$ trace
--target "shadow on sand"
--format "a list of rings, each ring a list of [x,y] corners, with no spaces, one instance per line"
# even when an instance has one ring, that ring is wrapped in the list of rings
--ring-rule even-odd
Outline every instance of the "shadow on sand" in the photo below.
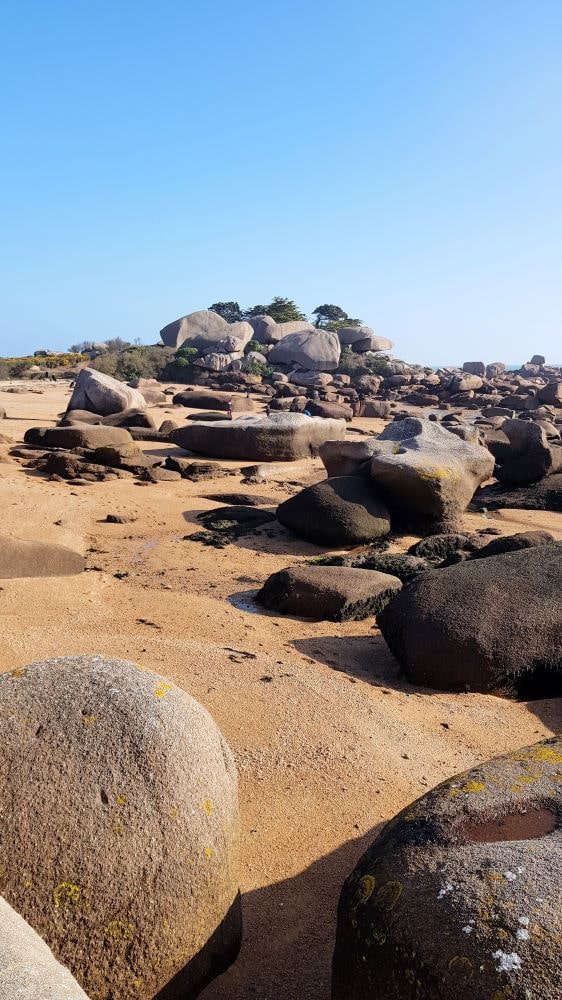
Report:
[[[347,842],[335,851],[321,858],[296,876],[263,888],[245,893],[242,901],[244,928],[242,950],[236,963],[222,976],[213,981],[202,994],[203,1000],[245,1000],[249,997],[264,1000],[330,1000],[331,962],[335,939],[337,905],[341,888],[359,858],[376,837],[382,824],[360,838]]]

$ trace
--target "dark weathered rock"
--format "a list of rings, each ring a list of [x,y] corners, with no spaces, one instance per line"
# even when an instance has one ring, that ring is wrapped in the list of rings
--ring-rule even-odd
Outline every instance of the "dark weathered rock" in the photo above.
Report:
[[[378,614],[402,585],[398,578],[370,570],[330,566],[307,566],[290,567],[271,575],[256,596],[256,601],[267,608],[290,614],[322,620],[341,621],[359,619]]]
[[[548,693],[562,694],[562,543],[552,543],[465,562],[421,574],[382,613],[378,623],[387,642],[411,682],[446,690],[471,690],[539,698]]]
[[[305,539],[329,546],[342,546],[362,544],[386,535],[390,530],[390,516],[385,505],[377,496],[370,481],[357,476],[331,478],[307,488],[278,506],[277,515],[279,522]]]
[[[307,457],[316,454],[320,445],[326,440],[345,437],[345,421],[309,417],[299,414],[276,413],[266,417],[245,417],[230,421],[217,422],[209,424],[200,423],[187,427],[179,428],[171,433],[172,440],[182,448],[206,455],[252,461],[290,461]]]
[[[274,501],[269,497],[255,494],[251,494],[232,492],[223,492],[219,493],[201,495],[201,498],[219,503],[235,506],[242,506],[255,507],[271,505]]]
[[[22,917],[12,909],[4,899],[0,898],[0,995],[3,1000],[88,1000],[86,995],[65,967],[57,961],[47,945]]]
[[[305,405],[305,409],[313,416],[325,418],[343,419],[349,422],[353,417],[353,411],[350,405],[334,402],[326,402],[319,400],[317,401],[308,399]]]
[[[97,656],[77,656],[17,668],[0,676],[0,810],[2,817],[2,891],[8,903],[30,923],[91,996],[101,1000],[127,998],[175,1000],[196,994],[209,978],[235,958],[239,945],[237,780],[232,757],[211,717],[200,705],[166,679],[136,665]]]
[[[173,404],[196,409],[211,410],[226,412],[230,406],[233,412],[243,412],[252,411],[258,408],[255,402],[239,395],[231,395],[226,392],[213,392],[206,390],[183,390],[173,397]]]
[[[503,484],[513,484],[533,482],[559,470],[562,466],[562,450],[549,444],[545,431],[537,424],[531,421],[515,419],[505,421],[500,430],[508,437],[510,444],[509,451],[503,460],[498,473],[498,479]]]
[[[517,533],[512,535],[495,538],[485,545],[475,550],[472,554],[472,558],[482,558],[533,547],[552,544],[556,541],[550,532],[540,530]]]
[[[275,514],[253,506],[247,506],[234,505],[220,507],[197,514],[198,519],[204,524],[206,528],[213,531],[228,532],[236,534],[245,534],[275,520]]]
[[[5,536],[0,536],[0,579],[4,579],[24,577],[53,577],[75,575],[82,573],[84,569],[84,559],[82,555],[58,544],[17,539]]]
[[[36,445],[46,448],[58,448],[71,450],[79,448],[92,451],[98,448],[109,447],[118,447],[124,445],[134,446],[133,440],[129,432],[123,428],[109,427],[94,425],[90,426],[85,424],[66,427],[55,427],[49,428],[37,427],[31,428],[24,434],[24,441],[29,444]]]
[[[411,546],[408,551],[412,555],[423,558],[433,563],[438,564],[460,551],[472,551],[476,544],[475,537],[464,533],[452,533],[448,534],[437,534],[426,537]]]
[[[557,933],[559,915],[560,860],[562,853],[562,786],[560,782],[562,739],[546,741],[488,762],[443,783],[405,809],[385,827],[345,882],[340,899],[333,969],[332,1000],[502,1000],[551,1000],[562,995],[562,979]]]
[[[409,554],[384,552],[368,549],[360,552],[341,555],[327,556],[315,561],[315,564],[330,566],[340,566],[358,568],[375,571],[396,577],[404,583],[414,578],[418,573],[423,572],[431,568],[431,564],[424,559]]]
[[[555,474],[544,478],[535,483],[507,490],[503,485],[494,485],[482,488],[475,496],[471,505],[471,509],[478,510],[492,510],[510,508],[516,509],[545,510],[557,512],[562,512],[562,474]]]

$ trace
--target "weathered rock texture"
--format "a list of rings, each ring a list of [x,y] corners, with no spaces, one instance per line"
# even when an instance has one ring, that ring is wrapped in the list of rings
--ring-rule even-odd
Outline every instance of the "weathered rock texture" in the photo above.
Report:
[[[562,996],[560,893],[562,853],[562,786],[560,781],[562,739],[546,741],[491,761],[447,781],[405,809],[384,828],[345,883],[340,897],[331,1000],[509,1000],[551,1000]]]
[[[81,371],[76,380],[71,398],[67,410],[80,410],[89,411],[103,416],[121,412],[131,409],[142,409],[146,407],[146,401],[142,393],[123,382],[90,368],[86,368]]]
[[[343,476],[329,479],[309,487],[280,504],[276,512],[279,522],[306,539],[320,544],[332,546],[356,545],[372,541],[387,534],[390,530],[390,516],[386,505],[378,498],[370,481],[359,476]]]
[[[257,461],[288,461],[300,459],[316,454],[320,445],[326,440],[343,438],[345,434],[345,421],[310,417],[299,414],[276,413],[266,417],[245,417],[230,421],[203,422],[174,430],[170,438],[183,449],[211,456]]]
[[[483,446],[467,443],[436,423],[416,418],[408,418],[388,425],[377,440],[378,448],[371,461],[371,474],[376,488],[391,510],[412,519],[447,525],[455,524],[479,485],[493,475],[494,458]]]
[[[379,618],[379,626],[392,651],[411,682],[447,690],[470,690],[539,698],[547,694],[562,694],[562,543],[540,545],[469,561],[423,573],[389,604]]]
[[[293,566],[275,573],[268,578],[256,597],[257,602],[267,608],[290,614],[321,620],[341,621],[364,618],[378,614],[402,585],[400,580],[387,574],[364,569],[329,566]]]
[[[205,982],[234,958],[239,946],[237,781],[232,756],[209,714],[184,692],[165,679],[133,664],[94,656],[80,656],[42,662],[0,676],[0,818],[2,850],[2,891],[9,904],[38,932],[93,999],[179,1000],[197,993]]]
[[[272,349],[267,358],[270,364],[300,365],[303,369],[311,371],[330,372],[337,368],[340,356],[340,342],[337,335],[328,331],[313,329],[287,334]]]
[[[4,899],[0,897],[0,995],[3,1000],[88,1000],[86,995],[72,976],[54,957],[49,948],[37,933],[8,904]]]

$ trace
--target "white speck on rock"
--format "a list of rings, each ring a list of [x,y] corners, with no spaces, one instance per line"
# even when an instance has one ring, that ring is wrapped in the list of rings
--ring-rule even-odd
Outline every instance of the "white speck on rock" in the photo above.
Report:
[[[521,967],[521,959],[515,952],[507,953],[501,950],[498,950],[491,955],[498,962],[497,971],[504,972],[511,972],[518,971]]]
[[[510,881],[514,881],[517,879],[517,875],[510,871],[504,872],[506,880]]]
[[[530,937],[529,931],[525,928],[521,928],[517,930],[516,936],[518,940],[527,941]]]
[[[472,933],[473,929],[475,928],[471,927],[473,926],[467,925],[462,928],[462,930],[463,932],[468,935],[468,934]]]
[[[519,924],[520,924],[524,927],[528,927],[530,922],[530,918],[527,916],[520,916],[518,919]]]
[[[442,887],[438,894],[438,899],[440,899],[454,891],[454,885],[448,883]]]

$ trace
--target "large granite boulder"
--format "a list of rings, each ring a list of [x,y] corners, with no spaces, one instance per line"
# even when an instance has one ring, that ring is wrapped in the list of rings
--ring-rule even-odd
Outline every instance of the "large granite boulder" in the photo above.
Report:
[[[304,332],[314,332],[316,329],[313,325],[305,321],[293,321],[281,323],[277,323],[272,317],[265,315],[252,318],[248,321],[253,329],[253,338],[259,343],[264,345],[275,344],[290,334]]]
[[[0,535],[0,579],[7,579],[29,577],[54,577],[76,575],[83,572],[85,563],[82,555],[62,545],[32,540],[24,540]]]
[[[272,574],[266,581],[256,597],[256,601],[264,607],[284,613],[321,620],[339,621],[360,620],[379,613],[386,604],[402,586],[401,581],[394,576],[366,569],[330,566],[293,566]]]
[[[378,446],[377,437],[365,437],[358,440],[327,441],[319,448],[319,455],[329,477],[356,475],[370,461]]]
[[[39,446],[44,448],[81,449],[93,450],[103,447],[117,447],[130,446],[131,450],[135,447],[132,436],[127,429],[123,428],[100,425],[90,425],[77,423],[71,426],[43,427],[29,428],[24,437],[25,443]]]
[[[323,545],[338,547],[363,544],[384,536],[390,532],[390,515],[384,503],[378,498],[370,480],[357,476],[343,476],[325,480],[307,488],[279,505],[277,515],[279,522],[307,540]]]
[[[509,440],[509,449],[502,462],[498,472],[498,479],[503,484],[513,484],[533,482],[562,469],[562,449],[549,443],[545,430],[537,423],[529,420],[509,419],[502,424],[501,431]]]
[[[92,412],[104,416],[121,412],[132,409],[145,409],[147,404],[145,399],[140,391],[123,382],[90,368],[85,368],[79,374],[75,382],[71,398],[68,405],[67,410],[82,410]]]
[[[558,407],[562,407],[562,373],[559,379],[550,382],[538,391],[538,398],[543,403]]]
[[[490,761],[443,783],[405,809],[383,829],[344,884],[339,903],[337,933],[333,965],[332,1000],[527,1000],[553,1000],[562,996],[562,976],[560,960],[560,891],[562,847],[562,786],[560,779],[562,740],[552,739]]]
[[[289,334],[283,337],[270,351],[268,358],[269,364],[299,365],[304,369],[308,371],[330,372],[337,369],[340,357],[340,343],[336,334],[326,331],[314,328]]]
[[[310,457],[317,454],[319,446],[326,440],[343,438],[345,434],[345,421],[306,416],[302,414],[278,412],[270,414],[269,417],[249,416],[230,421],[202,422],[174,430],[170,438],[183,449],[211,456],[258,461],[291,461]]]
[[[48,946],[20,915],[13,910],[4,899],[0,897],[0,995],[3,1000],[88,1000],[86,995],[67,969],[56,960]]]
[[[212,310],[201,310],[187,315],[169,324],[159,332],[164,345],[176,349],[183,347],[195,348],[203,356],[214,352],[225,353],[240,352],[253,337],[253,330],[249,323],[241,322],[230,324]]]
[[[2,838],[2,891],[7,901],[42,937],[92,998],[103,999],[175,1000],[194,995],[236,956],[240,940],[237,780],[232,756],[211,717],[199,704],[165,678],[130,663],[89,655],[58,659],[14,669],[0,677],[0,807]]]
[[[482,378],[486,375],[486,367],[484,363],[480,361],[472,362],[464,362],[462,369],[465,373],[478,376]]]
[[[419,418],[407,418],[388,425],[377,439],[378,448],[371,461],[371,474],[376,488],[391,510],[409,520],[453,526],[471,499],[478,486],[493,475],[494,459],[484,446],[467,443],[437,423]]]
[[[394,345],[393,342],[383,337],[377,336],[371,328],[364,326],[358,326],[354,327],[343,327],[339,329],[337,335],[342,345],[348,345],[352,346],[354,351],[360,353],[364,353],[368,351],[378,352],[383,351],[390,351]]]
[[[562,543],[550,543],[471,560],[420,574],[384,611],[379,619],[379,627],[410,682],[444,690],[459,691],[469,690],[532,698],[553,694],[562,695]]]
[[[233,362],[240,360],[244,357],[244,352],[240,350],[229,353],[219,352],[211,352],[195,360],[194,365],[206,370],[211,371],[220,372],[229,369]]]

